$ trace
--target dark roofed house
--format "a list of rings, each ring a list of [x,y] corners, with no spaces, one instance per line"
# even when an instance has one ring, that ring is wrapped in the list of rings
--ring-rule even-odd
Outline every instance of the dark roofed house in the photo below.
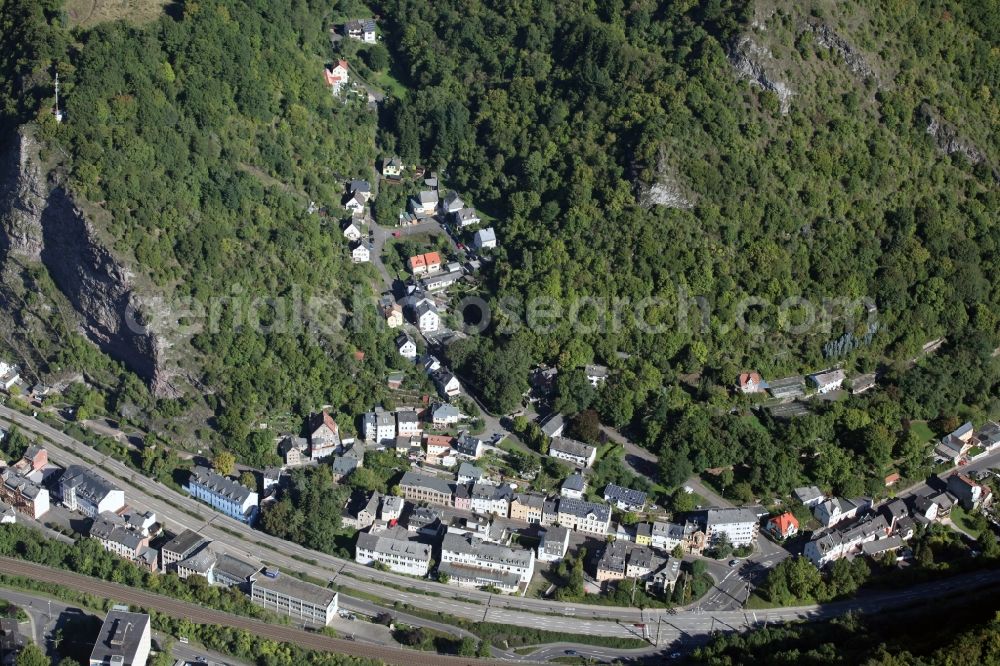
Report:
[[[146,666],[151,648],[151,629],[150,616],[146,614],[129,612],[125,606],[114,606],[108,613],[101,627],[91,654],[89,663],[93,666]]]
[[[646,493],[636,490],[609,483],[605,488],[604,493],[604,500],[616,506],[620,510],[628,511],[640,509],[646,504]]]

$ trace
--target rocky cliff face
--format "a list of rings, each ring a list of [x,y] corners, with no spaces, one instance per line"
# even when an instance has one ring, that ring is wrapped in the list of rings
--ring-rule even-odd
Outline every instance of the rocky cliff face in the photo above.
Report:
[[[773,55],[767,47],[760,44],[750,35],[744,35],[735,39],[729,49],[729,59],[736,72],[737,76],[748,81],[752,84],[775,93],[779,100],[781,114],[787,114],[791,107],[791,99],[795,93],[787,83],[779,79],[776,74]]]
[[[40,263],[74,308],[80,330],[105,353],[129,367],[147,382],[157,396],[168,396],[174,393],[164,367],[165,341],[143,323],[141,300],[135,290],[130,272],[100,241],[91,226],[63,186],[50,183],[42,174],[37,157],[37,147],[29,136],[20,131],[7,153],[0,156],[0,250],[5,274],[9,274],[12,263]]]

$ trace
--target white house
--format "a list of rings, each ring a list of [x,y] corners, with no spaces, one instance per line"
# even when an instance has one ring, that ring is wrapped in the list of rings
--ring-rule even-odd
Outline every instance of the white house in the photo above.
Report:
[[[839,389],[846,378],[845,372],[841,369],[837,369],[830,371],[810,376],[810,378],[817,389],[818,393],[824,394]]]
[[[397,430],[397,437],[408,437],[419,436],[421,432],[420,422],[416,412],[409,410],[396,412]]]
[[[355,561],[365,566],[378,561],[394,572],[416,576],[426,576],[430,565],[432,551],[429,545],[410,539],[411,535],[406,528],[397,527],[373,533],[359,533],[357,543]]]
[[[416,317],[418,328],[423,333],[434,332],[440,329],[440,316],[436,307],[432,302],[424,301],[416,306]]]
[[[594,388],[599,387],[607,378],[609,374],[609,370],[606,366],[595,364],[587,364],[584,369],[585,374],[588,380]]]
[[[417,355],[417,349],[415,341],[406,333],[403,333],[396,337],[396,344],[398,352],[401,356],[410,360],[414,360]]]
[[[256,516],[258,508],[258,493],[203,466],[195,466],[192,471],[191,476],[186,489],[192,496],[211,505],[215,509],[235,519],[248,524],[253,522]]]
[[[352,193],[347,198],[344,203],[345,210],[349,211],[353,214],[362,212],[365,209],[366,201],[361,193]]]
[[[357,195],[363,199],[363,201],[367,203],[372,198],[371,184],[366,180],[362,180],[352,180],[349,185],[348,190],[353,195]]]
[[[564,527],[552,526],[541,529],[537,559],[544,562],[560,561],[564,558],[567,552],[569,543],[570,530]]]
[[[565,479],[560,489],[560,496],[565,498],[576,499],[582,499],[584,493],[587,487],[586,481],[582,474],[576,472]]]
[[[461,411],[456,407],[450,404],[444,403],[435,406],[432,411],[432,423],[437,426],[451,425],[460,422],[464,417]]]
[[[570,462],[578,467],[589,467],[594,463],[596,456],[596,448],[577,441],[561,437],[556,437],[551,440],[549,447],[549,456]]]
[[[355,263],[366,263],[370,261],[371,246],[365,241],[357,241],[351,252],[352,254],[352,261]]]
[[[123,508],[125,504],[124,491],[118,488],[101,476],[90,470],[78,465],[71,465],[65,471],[59,481],[62,503],[71,510],[78,511],[89,517],[93,518],[106,511],[114,513]]]
[[[361,239],[362,233],[359,223],[352,218],[345,226],[343,230],[343,234],[346,239],[351,242],[355,242]]]
[[[433,190],[422,191],[415,197],[410,199],[410,208],[412,213],[417,216],[433,216],[437,211],[439,200],[437,191]]]
[[[753,511],[743,508],[735,508],[731,509],[709,509],[706,513],[706,536],[709,544],[717,543],[723,534],[727,536],[731,544],[736,547],[752,545],[756,541],[759,531],[759,519]]]
[[[527,585],[533,576],[535,559],[533,550],[511,548],[485,542],[472,536],[467,536],[450,533],[445,535],[441,549],[441,563],[513,575],[521,585]]]
[[[115,605],[107,614],[98,633],[88,662],[90,666],[118,665],[125,666],[146,666],[151,649],[151,623],[149,614],[130,612],[127,606]]]
[[[604,536],[608,531],[610,525],[611,509],[608,505],[567,498],[563,498],[558,501],[557,520],[560,526],[577,531]]]
[[[373,44],[377,42],[376,33],[376,21],[372,18],[349,20],[344,24],[343,31],[345,37],[369,44]]]
[[[481,219],[474,208],[470,208],[466,207],[454,212],[453,218],[455,222],[459,227],[463,228],[477,224],[481,222]]]
[[[363,420],[364,424],[364,434],[366,439],[378,443],[389,441],[394,439],[396,435],[396,417],[394,413],[385,411],[379,408],[375,411],[366,413]]]
[[[344,86],[349,82],[348,64],[345,60],[340,60],[332,67],[324,68],[324,75],[326,83],[330,86],[334,95],[339,94]]]
[[[484,229],[477,230],[474,236],[474,244],[477,249],[491,249],[497,247],[497,241],[494,229],[492,227]]]
[[[837,523],[854,518],[861,512],[868,508],[871,504],[870,500],[863,498],[851,500],[840,498],[832,498],[817,505],[813,512],[815,517],[825,528]]]
[[[455,375],[451,372],[443,371],[435,374],[434,379],[438,389],[441,394],[449,398],[458,396],[461,392],[461,384]]]

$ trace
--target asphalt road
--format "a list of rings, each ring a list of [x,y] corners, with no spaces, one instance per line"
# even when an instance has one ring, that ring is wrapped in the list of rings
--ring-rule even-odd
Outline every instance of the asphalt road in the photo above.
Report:
[[[198,605],[66,571],[0,556],[0,571],[8,574],[40,579],[90,594],[134,606],[148,608],[173,617],[182,618],[201,624],[216,625],[242,629],[262,638],[299,645],[306,648],[380,660],[388,664],[398,664],[406,666],[456,666],[467,664],[502,663],[498,661],[448,656],[431,653],[369,645],[310,632],[284,625],[272,624],[259,620],[208,609]]]

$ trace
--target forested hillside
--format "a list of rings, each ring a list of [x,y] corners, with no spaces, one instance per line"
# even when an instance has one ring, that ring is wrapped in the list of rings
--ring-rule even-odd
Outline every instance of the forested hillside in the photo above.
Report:
[[[383,138],[409,160],[428,156],[481,206],[497,217],[501,251],[492,276],[497,317],[488,339],[458,348],[452,355],[485,385],[501,409],[515,406],[519,390],[498,390],[534,361],[560,364],[560,403],[571,412],[594,404],[608,424],[627,427],[660,456],[668,486],[703,468],[745,463],[750,492],[787,491],[803,474],[838,492],[875,492],[885,469],[922,473],[927,448],[900,425],[907,419],[984,415],[995,410],[1000,374],[991,353],[1000,342],[998,135],[1000,67],[997,45],[1000,23],[995,3],[977,1],[790,3],[728,1],[664,3],[650,1],[589,3],[380,0],[400,76],[407,77],[414,94],[390,108]],[[768,379],[837,365],[854,374],[888,366],[889,393],[815,409],[820,414],[788,422],[724,413],[732,405],[719,387],[730,386],[738,373],[756,368]],[[576,327],[571,316],[555,317],[545,329],[510,325],[532,299],[553,298],[566,314],[576,299],[654,299],[647,319],[663,328],[650,334],[624,313],[619,328],[596,320],[588,306]],[[613,376],[596,395],[571,368],[593,360],[611,365]],[[878,312],[838,313],[823,326],[823,299],[871,301]],[[903,362],[940,335],[950,339],[940,356],[907,373]],[[809,325],[809,310],[791,305],[783,326],[777,306],[801,297],[813,304],[819,322]],[[703,297],[708,324],[704,326],[694,297]],[[735,324],[745,303],[749,329]]]
[[[169,338],[182,398],[156,402],[134,387],[118,399],[165,418],[206,406],[218,416],[217,426],[235,450],[258,459],[243,443],[249,429],[269,415],[308,410],[329,402],[355,412],[369,405],[383,374],[374,329],[337,330],[341,313],[350,313],[355,284],[367,291],[367,274],[350,265],[337,224],[344,179],[369,176],[374,162],[375,115],[359,101],[335,99],[323,81],[323,67],[331,60],[326,3],[224,0],[177,5],[157,21],[140,27],[119,21],[67,32],[57,2],[47,8],[18,0],[4,0],[3,14],[24,41],[21,55],[9,47],[5,53],[34,84],[24,102],[38,118],[37,133],[51,147],[70,190],[113,251],[127,262],[153,306],[146,310],[153,326]],[[255,315],[268,327],[276,318],[265,303],[246,313],[251,300],[261,298],[282,299],[280,327],[257,332]],[[66,123],[54,123],[51,76],[59,70]],[[363,368],[351,357],[357,347],[373,354]],[[331,218],[307,211],[311,201],[334,210]],[[6,109],[12,116],[21,111],[9,100]],[[270,451],[269,438],[253,439]]]

